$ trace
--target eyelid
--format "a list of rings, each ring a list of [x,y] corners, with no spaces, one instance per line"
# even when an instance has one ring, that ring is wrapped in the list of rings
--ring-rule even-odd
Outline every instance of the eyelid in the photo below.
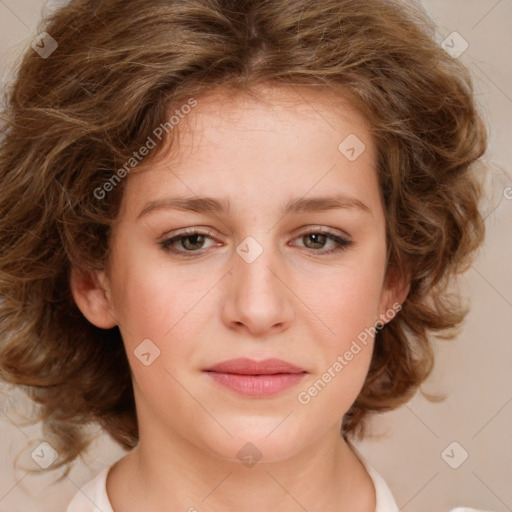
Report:
[[[199,232],[202,234],[207,234],[211,236],[213,231],[210,227],[204,226],[199,225],[199,226],[188,227],[165,233],[165,234],[160,237],[160,239],[166,239],[189,234],[195,234]]]
[[[334,234],[351,242],[351,236],[347,233],[338,229],[333,228],[325,226],[315,225],[310,225],[300,230],[296,236],[297,237],[306,234],[313,233]]]
[[[197,234],[207,235],[213,238],[216,238],[211,228],[204,226],[196,226],[192,227],[184,228],[175,232],[165,234],[159,238],[159,241],[164,241],[181,236]],[[347,239],[349,242],[352,237],[345,232],[337,229],[324,226],[315,225],[311,225],[303,228],[293,236],[296,237],[313,232],[317,233],[330,234],[337,234],[339,237]]]

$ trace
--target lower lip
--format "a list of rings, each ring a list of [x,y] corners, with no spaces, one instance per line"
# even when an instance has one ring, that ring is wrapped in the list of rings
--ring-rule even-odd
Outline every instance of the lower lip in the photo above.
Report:
[[[245,375],[226,373],[208,372],[212,379],[219,384],[241,395],[256,398],[263,398],[275,395],[294,386],[304,377],[305,373],[294,373],[263,375]]]

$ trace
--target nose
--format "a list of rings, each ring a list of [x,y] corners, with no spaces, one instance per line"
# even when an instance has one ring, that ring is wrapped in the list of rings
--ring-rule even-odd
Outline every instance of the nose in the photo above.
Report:
[[[233,254],[232,268],[229,273],[227,289],[222,314],[222,320],[231,329],[245,331],[253,336],[263,337],[272,335],[287,329],[290,325],[294,316],[293,299],[293,294],[279,254],[269,246],[265,247],[261,246],[261,254],[253,261],[249,258],[243,257],[243,251]],[[251,245],[251,250],[256,249]]]

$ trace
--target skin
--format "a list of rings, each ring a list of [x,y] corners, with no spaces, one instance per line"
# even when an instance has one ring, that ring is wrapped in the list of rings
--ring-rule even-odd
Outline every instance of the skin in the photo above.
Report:
[[[333,105],[333,98],[310,87],[264,89],[263,102],[247,95],[216,92],[198,99],[198,105],[180,125],[180,144],[128,177],[119,214],[112,233],[112,252],[108,271],[72,275],[72,290],[78,306],[90,321],[102,329],[119,325],[131,367],[140,433],[139,445],[114,466],[107,479],[107,491],[115,512],[175,510],[191,511],[302,511],[373,512],[376,506],[373,484],[363,465],[340,435],[342,417],[356,399],[364,383],[372,355],[373,339],[307,404],[301,404],[296,397],[319,379],[365,328],[373,326],[394,305],[403,303],[409,286],[396,280],[393,288],[386,286],[386,252],[385,219],[376,172],[376,153],[366,121],[345,100]],[[308,371],[300,384],[269,398],[243,397],[216,384],[203,369],[234,357],[281,358]],[[161,207],[139,216],[149,202],[174,194],[229,198],[232,210],[225,214],[184,211]],[[342,192],[364,202],[370,212],[355,207],[282,215],[287,200],[322,196]],[[172,246],[183,254],[191,246],[197,251],[188,258],[165,250],[158,242],[179,233],[184,227],[211,232],[201,243],[189,238]],[[355,161],[349,161],[337,147],[350,134],[355,134],[367,147]],[[133,353],[143,339],[151,339],[161,354],[147,367]],[[248,235],[254,238],[264,251],[250,264],[235,251]],[[324,253],[338,245],[328,238],[320,241],[305,235],[317,232],[324,228],[354,243],[335,253]],[[241,463],[236,453],[249,441],[258,448],[262,458],[251,468]]]

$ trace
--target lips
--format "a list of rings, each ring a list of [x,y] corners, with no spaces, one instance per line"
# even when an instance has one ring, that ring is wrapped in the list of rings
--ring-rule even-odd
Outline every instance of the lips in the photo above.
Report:
[[[246,358],[239,358],[226,361],[215,365],[205,371],[220,373],[227,373],[245,375],[261,375],[284,374],[296,374],[305,372],[305,370],[285,361],[278,359],[267,359],[259,362]]]
[[[260,362],[245,358],[239,358],[222,362],[204,370],[214,382],[240,395],[256,398],[263,398],[275,395],[297,384],[307,372],[302,368],[279,359],[267,359]]]

